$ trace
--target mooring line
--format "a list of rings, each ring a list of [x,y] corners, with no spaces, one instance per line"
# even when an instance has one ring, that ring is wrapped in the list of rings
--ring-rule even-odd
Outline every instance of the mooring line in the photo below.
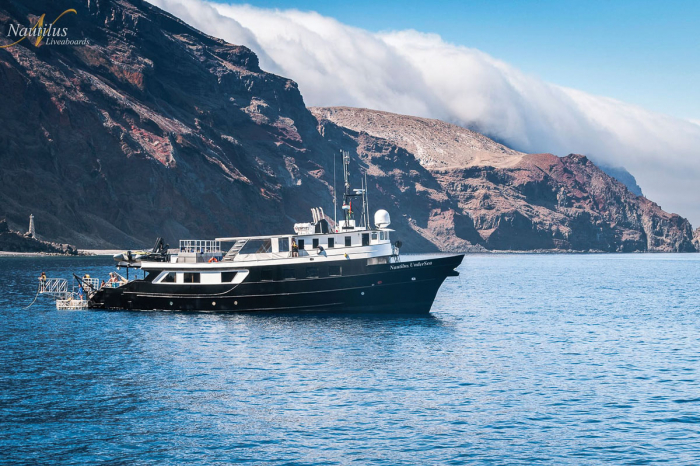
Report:
[[[41,285],[39,285],[37,292],[32,302],[26,307],[21,310],[24,310],[29,309],[35,302],[39,295],[41,290]]]

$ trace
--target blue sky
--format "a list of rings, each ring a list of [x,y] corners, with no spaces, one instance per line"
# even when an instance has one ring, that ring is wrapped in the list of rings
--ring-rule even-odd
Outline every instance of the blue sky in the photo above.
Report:
[[[310,0],[254,0],[246,3],[264,8],[311,10],[333,17],[346,24],[373,31],[412,29],[440,34],[445,41],[478,49],[552,83],[575,88],[594,94],[612,97],[656,111],[679,117],[700,120],[700,1],[510,1],[442,1],[356,0],[349,2]]]

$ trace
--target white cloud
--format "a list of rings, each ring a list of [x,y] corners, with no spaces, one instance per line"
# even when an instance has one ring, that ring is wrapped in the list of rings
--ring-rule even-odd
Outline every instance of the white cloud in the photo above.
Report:
[[[700,173],[700,123],[659,114],[609,98],[592,95],[545,82],[475,49],[446,43],[437,35],[408,30],[378,34],[348,26],[334,19],[312,12],[260,9],[249,6],[210,3],[199,0],[153,0],[154,4],[169,11],[200,30],[235,44],[246,45],[259,54],[262,68],[296,80],[308,106],[348,105],[436,118],[475,128],[517,149],[530,152],[581,153],[612,166],[624,166],[635,176],[646,195],[667,210],[680,213],[700,225],[700,191],[696,188]]]

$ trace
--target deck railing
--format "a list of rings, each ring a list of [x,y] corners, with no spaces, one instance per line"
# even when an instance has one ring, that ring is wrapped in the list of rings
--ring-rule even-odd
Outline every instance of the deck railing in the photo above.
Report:
[[[217,253],[221,252],[221,246],[219,241],[211,240],[180,240],[180,252],[205,253]]]
[[[57,297],[62,297],[68,295],[67,280],[62,278],[47,278],[43,279],[40,279],[39,293],[46,294]]]

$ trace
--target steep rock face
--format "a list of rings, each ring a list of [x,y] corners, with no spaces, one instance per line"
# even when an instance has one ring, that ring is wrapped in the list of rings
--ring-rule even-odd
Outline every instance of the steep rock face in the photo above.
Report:
[[[310,205],[328,205],[332,197],[324,180],[324,144],[294,82],[259,70],[257,58],[249,49],[208,37],[145,2],[68,0],[56,3],[48,0],[10,1],[0,4],[0,18],[4,29],[11,23],[31,25],[44,12],[48,21],[69,7],[78,10],[61,18],[61,25],[68,27],[70,39],[88,38],[88,46],[33,45],[28,41],[0,50],[0,80],[4,93],[0,114],[0,213],[16,226],[24,222],[29,211],[34,213],[52,239],[96,247],[125,246],[151,243],[154,236],[163,235],[172,241],[179,238],[256,233],[290,227],[294,220],[307,219]]]
[[[562,158],[549,154],[524,154],[509,150],[494,142],[485,142],[482,136],[445,123],[363,109],[337,108],[312,108],[322,127],[329,124],[346,125],[345,134],[357,141],[362,153],[370,159],[392,149],[366,145],[367,138],[384,137],[389,145],[395,145],[394,152],[409,158],[420,140],[422,147],[440,145],[442,140],[449,139],[451,148],[439,154],[447,160],[416,158],[427,172],[423,176],[434,180],[441,186],[431,195],[430,218],[411,226],[445,250],[462,249],[474,245],[496,250],[530,250],[534,249],[620,251],[694,251],[691,226],[688,221],[677,215],[664,212],[658,205],[629,191],[623,184],[606,174],[584,156],[573,154]],[[450,162],[452,158],[460,159],[460,167]]]
[[[600,162],[593,160],[596,165],[607,174],[621,182],[634,194],[640,196],[644,195],[640,186],[638,185],[635,177],[623,167],[614,167],[602,164]]]
[[[145,2],[121,0],[6,0],[0,4],[0,43],[6,45],[8,24],[32,25],[45,12],[47,22],[70,7],[78,11],[60,19],[72,39],[89,39],[90,45],[34,45],[28,41],[0,50],[0,84],[4,91],[0,115],[0,213],[12,227],[23,225],[29,213],[34,213],[45,238],[86,247],[121,247],[150,246],[155,236],[164,236],[172,244],[178,239],[289,232],[294,222],[309,220],[309,207],[323,206],[331,217],[334,168],[340,148],[352,152],[354,185],[358,184],[357,170],[367,170],[371,209],[386,208],[391,212],[395,238],[401,238],[407,251],[487,249],[686,250],[692,247],[690,227],[682,218],[667,214],[645,199],[637,198],[581,157],[532,156],[513,151],[478,134],[442,122],[387,114],[360,114],[358,109],[327,110],[357,120],[353,125],[307,110],[295,82],[261,71],[256,57],[249,49],[209,37]]]

